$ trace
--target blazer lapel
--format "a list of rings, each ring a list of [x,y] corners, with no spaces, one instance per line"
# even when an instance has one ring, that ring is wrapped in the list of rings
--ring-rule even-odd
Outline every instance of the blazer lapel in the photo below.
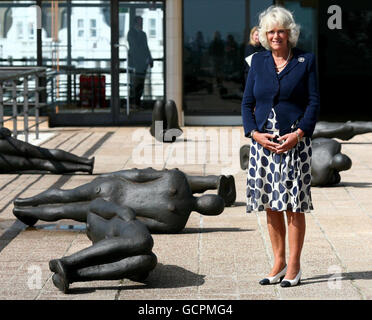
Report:
[[[266,54],[266,66],[271,75],[275,77],[276,79],[278,76],[278,74],[276,72],[273,57],[272,59],[271,51],[267,51]]]
[[[296,66],[299,62],[299,58],[301,58],[301,54],[299,54],[295,48],[291,51],[293,52],[293,56],[292,58],[282,72],[280,72],[278,76],[279,78],[280,79]]]

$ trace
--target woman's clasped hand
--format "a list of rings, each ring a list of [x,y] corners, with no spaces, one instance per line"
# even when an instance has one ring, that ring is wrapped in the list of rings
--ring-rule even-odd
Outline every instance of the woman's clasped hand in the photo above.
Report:
[[[276,135],[268,133],[261,133],[256,131],[252,136],[253,139],[263,147],[275,153],[280,154],[289,150],[293,148],[298,142],[298,138],[296,133],[294,132],[286,134],[280,137]]]

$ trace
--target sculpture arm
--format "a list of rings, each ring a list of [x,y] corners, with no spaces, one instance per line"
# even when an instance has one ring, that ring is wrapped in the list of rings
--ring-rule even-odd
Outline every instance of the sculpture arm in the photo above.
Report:
[[[137,219],[143,223],[144,223],[151,233],[176,233],[182,230],[184,226],[184,223],[182,226],[178,226],[174,224],[170,225],[151,218],[138,216]]]
[[[121,177],[127,180],[134,182],[147,182],[155,180],[162,177],[164,173],[161,171],[156,170],[151,168],[148,168],[144,169],[135,169],[123,170],[110,173],[102,175],[104,177]]]
[[[131,208],[124,206],[125,207],[119,206],[113,202],[111,202],[104,200],[100,198],[97,198],[90,203],[89,207],[90,211],[99,216],[107,220],[114,218],[116,216],[120,218],[125,221],[129,221],[135,219],[135,214],[134,212]]]

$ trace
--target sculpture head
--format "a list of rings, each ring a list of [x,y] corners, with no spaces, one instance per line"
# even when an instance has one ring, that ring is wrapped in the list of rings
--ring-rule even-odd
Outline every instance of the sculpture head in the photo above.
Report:
[[[337,171],[343,171],[347,170],[351,168],[352,162],[350,158],[344,154],[340,153],[338,153],[334,155],[331,161],[331,167]]]
[[[4,127],[1,127],[0,130],[0,139],[3,139],[7,137],[10,137],[12,133],[11,132],[10,130]]]
[[[218,215],[222,213],[224,209],[225,205],[223,198],[217,195],[212,194],[208,194],[200,197],[196,198],[195,206],[195,210],[201,214],[206,215]]]

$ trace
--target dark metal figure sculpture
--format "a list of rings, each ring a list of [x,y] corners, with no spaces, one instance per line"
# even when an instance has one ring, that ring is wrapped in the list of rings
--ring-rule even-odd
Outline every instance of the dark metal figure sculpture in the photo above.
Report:
[[[343,140],[349,140],[356,135],[365,133],[372,132],[372,122],[362,121],[347,121],[346,123],[336,122],[329,122],[321,121],[317,122],[313,135],[313,139],[321,137],[328,138],[337,138]]]
[[[11,137],[11,132],[6,128],[0,128],[0,173],[5,173],[31,170],[44,171],[48,171],[59,174],[76,172],[78,171],[92,173],[94,165],[94,158],[90,159],[77,156],[71,153],[57,149],[48,149],[36,146]]]
[[[328,186],[338,184],[341,178],[339,172],[350,169],[352,164],[351,159],[346,155],[341,153],[341,144],[335,140],[327,138],[317,138],[312,140],[312,156],[311,173],[312,177],[311,184],[313,186]],[[242,170],[246,170],[248,166],[250,147],[249,145],[243,145],[240,150],[240,161]]]
[[[128,207],[115,205],[115,204],[98,198],[90,202],[88,210],[87,221],[87,235],[94,245],[68,256],[59,259],[51,260],[49,263],[50,270],[55,273],[52,278],[54,285],[62,292],[67,293],[69,289],[69,285],[74,282],[78,282],[100,280],[116,280],[127,278],[136,281],[144,281],[147,277],[150,271],[154,269],[157,263],[156,255],[152,252],[153,242],[151,235],[145,225],[136,219],[134,211]]]
[[[95,199],[100,198],[121,207],[130,207],[135,213],[137,218],[145,224],[151,232],[162,233],[175,233],[181,231],[186,224],[191,212],[196,211],[204,215],[219,215],[225,207],[225,200],[229,205],[234,201],[236,196],[234,179],[230,177],[220,176],[195,177],[186,175],[178,169],[166,170],[156,170],[148,167],[147,169],[133,169],[120,171],[102,175],[96,178],[91,182],[71,190],[50,189],[32,197],[23,199],[19,198],[15,199],[13,212],[15,216],[27,225],[34,225],[38,219],[49,221],[55,221],[61,219],[71,219],[83,222],[87,221],[91,201]],[[218,189],[217,194],[207,194],[195,198],[192,193],[200,193],[209,189]]]
[[[173,100],[169,100],[165,103],[161,100],[157,100],[155,103],[152,115],[152,122],[150,130],[150,134],[154,137],[161,142],[174,142],[177,137],[181,136],[183,132],[178,123],[178,115],[176,105]]]
[[[346,155],[341,153],[341,144],[335,140],[326,138],[317,138],[312,140],[312,147],[313,152],[311,169],[312,177],[312,186],[327,186],[334,185],[339,183],[341,179],[339,172],[347,170],[351,168],[352,162],[350,158]]]
[[[244,144],[240,149],[240,165],[242,170],[246,170],[247,169],[249,164],[250,146],[249,144]]]

